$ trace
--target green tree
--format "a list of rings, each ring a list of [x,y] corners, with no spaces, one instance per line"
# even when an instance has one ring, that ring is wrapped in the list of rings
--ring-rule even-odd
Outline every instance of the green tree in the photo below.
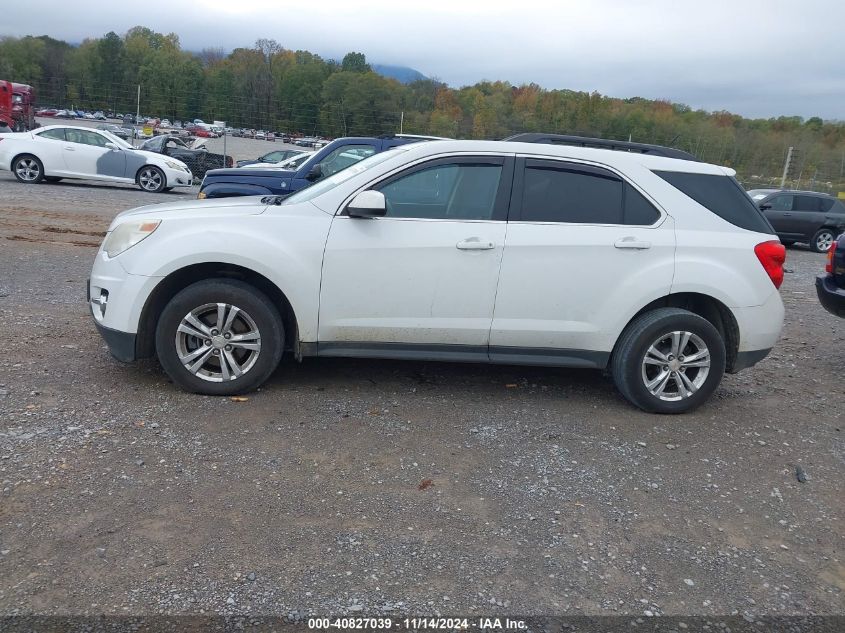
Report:
[[[371,68],[367,62],[364,54],[356,52],[348,52],[344,57],[341,64],[341,71],[363,73],[370,72]]]

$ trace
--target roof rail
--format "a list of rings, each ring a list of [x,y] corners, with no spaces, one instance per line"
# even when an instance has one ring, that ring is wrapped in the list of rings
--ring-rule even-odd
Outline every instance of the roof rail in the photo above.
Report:
[[[682,150],[658,145],[578,136],[538,133],[519,133],[503,139],[505,141],[577,146],[639,153],[700,162],[695,156]]]
[[[443,137],[428,135],[424,135],[401,133],[388,133],[377,136],[377,138],[383,139],[400,138],[410,139],[429,140],[454,140],[447,137]]]

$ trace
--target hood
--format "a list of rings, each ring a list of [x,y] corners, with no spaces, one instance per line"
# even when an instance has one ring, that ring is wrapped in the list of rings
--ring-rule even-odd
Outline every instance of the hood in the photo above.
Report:
[[[206,175],[207,178],[213,178],[219,176],[236,176],[243,177],[256,176],[267,177],[271,176],[275,178],[289,179],[294,177],[297,172],[293,170],[272,167],[271,163],[269,167],[259,167],[251,165],[245,167],[233,168],[225,168],[209,170]]]
[[[210,139],[206,138],[199,137],[194,140],[190,146],[190,148],[196,150],[204,147]]]
[[[165,220],[181,216],[194,218],[223,216],[246,215],[258,215],[264,212],[268,206],[260,201],[263,196],[244,196],[213,199],[183,201],[148,205],[125,211],[117,215],[109,227],[109,231],[126,219],[133,217]]]

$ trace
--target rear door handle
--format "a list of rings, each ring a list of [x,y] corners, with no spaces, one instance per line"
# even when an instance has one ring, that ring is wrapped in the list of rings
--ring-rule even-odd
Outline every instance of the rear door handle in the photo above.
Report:
[[[631,249],[642,250],[651,248],[651,242],[637,240],[635,237],[626,237],[618,240],[614,243],[614,246],[619,249]]]
[[[65,147],[63,148],[67,151],[75,151],[75,148],[71,147]]]
[[[483,241],[476,237],[472,237],[460,241],[456,244],[456,248],[460,250],[489,250],[494,248],[495,244],[490,241]]]

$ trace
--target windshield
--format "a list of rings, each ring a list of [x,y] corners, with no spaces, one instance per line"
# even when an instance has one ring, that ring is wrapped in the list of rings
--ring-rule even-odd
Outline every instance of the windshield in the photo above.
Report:
[[[393,148],[388,151],[375,154],[305,188],[284,199],[283,204],[291,204],[308,201],[334,188],[354,176],[367,170],[396,155],[407,150],[403,148]]]
[[[275,164],[276,167],[282,167],[288,169],[298,169],[304,162],[310,158],[313,154],[309,152],[305,152],[301,154],[294,156]]]
[[[134,149],[131,145],[122,139],[118,137],[111,132],[107,130],[101,130],[100,133],[108,138],[110,142],[111,142],[124,149]]]

